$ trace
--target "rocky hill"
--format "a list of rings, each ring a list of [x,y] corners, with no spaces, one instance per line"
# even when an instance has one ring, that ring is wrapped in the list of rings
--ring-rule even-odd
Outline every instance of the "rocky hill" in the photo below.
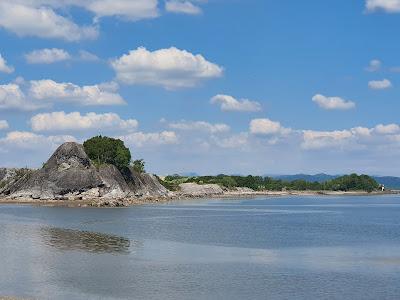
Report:
[[[161,185],[155,176],[144,173],[140,174],[131,168],[127,168],[122,172],[113,165],[103,165],[96,167],[91,161],[85,152],[83,146],[76,143],[71,142],[61,145],[44,165],[40,170],[25,170],[25,172],[12,172],[3,169],[0,173],[0,196],[11,198],[53,200],[68,200],[101,199],[108,200],[150,197],[164,197],[168,195],[168,190]]]

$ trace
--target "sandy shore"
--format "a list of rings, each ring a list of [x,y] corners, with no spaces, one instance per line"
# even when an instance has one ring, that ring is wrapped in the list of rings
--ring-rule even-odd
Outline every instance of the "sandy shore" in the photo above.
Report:
[[[359,191],[344,192],[338,191],[261,191],[247,192],[229,191],[222,194],[198,195],[187,195],[175,194],[168,197],[147,197],[127,199],[94,199],[72,200],[48,200],[17,198],[18,199],[6,198],[0,199],[0,204],[13,204],[39,206],[79,207],[124,207],[140,205],[163,203],[180,200],[203,199],[223,199],[246,198],[269,197],[296,196],[378,196],[394,194],[400,194],[400,191],[371,192]]]

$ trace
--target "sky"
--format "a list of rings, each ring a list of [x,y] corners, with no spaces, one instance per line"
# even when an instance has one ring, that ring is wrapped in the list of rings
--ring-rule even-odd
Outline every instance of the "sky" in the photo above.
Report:
[[[350,172],[400,176],[400,123],[399,119],[400,59],[400,0],[311,0],[303,1],[281,0],[0,0],[0,165],[6,167],[40,167],[60,144],[69,141],[81,142],[98,134],[121,138],[130,149],[134,159],[144,158],[148,171],[161,175],[194,172],[201,174],[274,174],[319,173],[341,174]]]

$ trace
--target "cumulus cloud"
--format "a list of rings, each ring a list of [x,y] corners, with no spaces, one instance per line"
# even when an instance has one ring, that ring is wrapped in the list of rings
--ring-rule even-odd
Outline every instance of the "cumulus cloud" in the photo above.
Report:
[[[371,89],[378,90],[387,89],[391,87],[392,87],[392,82],[387,79],[382,79],[384,80],[370,81],[368,84],[369,88]]]
[[[14,72],[14,68],[13,67],[8,65],[6,61],[2,56],[0,53],[0,72],[9,73],[10,73]]]
[[[105,83],[89,86],[80,86],[70,83],[58,83],[52,80],[44,80],[25,82],[22,78],[18,78],[14,83],[4,85],[0,85],[0,110],[6,110],[29,111],[36,110],[42,108],[47,108],[56,103],[71,103],[84,106],[94,106],[121,105],[126,103],[124,99],[117,93],[118,85],[114,82]]]
[[[352,101],[348,101],[339,97],[327,97],[323,95],[319,94],[316,94],[312,99],[312,101],[316,103],[319,107],[328,110],[346,110],[351,109],[355,107],[355,103]]]
[[[400,133],[400,126],[397,124],[390,124],[386,125],[380,124],[372,128],[360,127],[355,127],[350,129],[329,131],[323,131],[303,130],[303,141],[301,145],[303,149],[310,150],[327,149],[325,148],[332,149],[339,148],[343,151],[349,151],[353,149],[359,149],[366,146],[370,147],[373,145],[381,147],[385,147],[394,141],[396,141],[396,135]]]
[[[93,0],[91,1],[78,1],[79,5],[83,7],[96,14],[97,17],[116,16],[121,17],[126,20],[135,21],[142,19],[153,18],[157,17],[159,14],[157,6],[159,1],[155,0]]]
[[[40,80],[38,81],[31,81],[30,91],[30,95],[35,99],[47,101],[57,101],[73,103],[85,106],[92,106],[96,105],[100,106],[109,105],[120,105],[126,103],[122,97],[116,92],[118,85],[114,83],[110,83],[88,86],[79,86],[72,83],[58,83],[52,80]]]
[[[71,58],[70,54],[66,51],[62,49],[53,48],[51,49],[45,49],[35,50],[25,55],[25,57],[26,61],[30,64],[50,64],[71,59]]]
[[[242,99],[238,100],[231,96],[219,94],[219,95],[214,96],[211,100],[212,105],[213,104],[219,104],[221,108],[222,111],[227,111],[248,112],[257,112],[262,110],[261,104],[259,102],[248,100],[250,99]]]
[[[10,31],[22,37],[27,36],[33,36],[43,38],[56,38],[63,39],[67,41],[77,41],[87,39],[95,39],[98,35],[97,28],[92,26],[79,26],[71,20],[56,13],[52,8],[38,5],[43,3],[38,3],[37,7],[33,5],[36,1],[20,1],[2,0],[0,3],[0,27]]]
[[[396,13],[400,12],[400,0],[366,0],[366,6],[367,10],[372,12],[380,10],[391,13]]]
[[[0,130],[4,130],[9,128],[9,125],[7,121],[5,120],[0,120]]]
[[[265,119],[255,119],[251,120],[250,125],[250,133],[256,135],[284,135],[290,133],[291,129],[283,127],[280,123],[281,122],[272,121],[269,119],[263,118]]]
[[[178,49],[174,47],[167,49],[161,49],[152,52],[143,47],[140,47],[111,62],[111,66],[115,70],[117,79],[122,82],[128,84],[137,84],[161,86],[167,89],[173,89],[193,87],[202,81],[208,79],[221,77],[223,73],[223,68],[206,60],[203,56],[199,54],[195,55],[187,51]]]
[[[178,137],[174,131],[163,131],[161,132],[151,133],[137,132],[131,133],[127,135],[120,136],[119,138],[123,140],[127,145],[131,145],[137,147],[143,147],[167,145],[177,144],[179,141]]]
[[[0,27],[15,33],[19,36],[33,36],[43,38],[54,38],[63,39],[67,41],[76,41],[90,39],[95,39],[98,35],[98,29],[96,25],[81,26],[76,23],[70,18],[62,15],[66,10],[72,7],[79,7],[93,14],[95,24],[101,17],[118,17],[127,21],[135,21],[150,18],[154,18],[159,16],[158,5],[158,0],[65,0],[61,1],[57,0],[2,0],[0,3]]]
[[[374,129],[375,132],[379,134],[395,134],[400,133],[400,126],[396,124],[387,124],[389,125],[378,124]]]
[[[191,15],[201,14],[202,12],[201,8],[190,1],[180,0],[171,0],[166,2],[165,7],[166,11],[174,13],[190,14]]]
[[[7,133],[6,137],[0,138],[0,147],[3,151],[7,151],[13,149],[27,149],[32,150],[54,148],[65,142],[71,142],[77,140],[73,137],[68,135],[52,136],[47,136],[36,134],[31,132],[19,131],[15,131]]]
[[[136,130],[138,126],[138,121],[133,119],[123,120],[117,114],[113,113],[97,114],[93,112],[82,115],[78,112],[66,113],[62,111],[61,112],[43,113],[33,116],[30,121],[31,126],[33,131],[38,132],[54,132],[77,131],[97,130],[106,131],[126,131],[130,132]]]
[[[79,7],[88,11],[95,15],[95,21],[102,17],[109,17],[116,16],[128,21],[135,21],[143,19],[159,17],[158,6],[158,0],[61,0],[17,0],[13,1],[9,0],[3,0],[1,1],[12,3],[17,3],[22,6],[33,8],[40,8],[42,7],[51,8],[55,10],[61,10],[73,7]]]
[[[382,66],[382,62],[380,60],[376,59],[372,60],[371,60],[368,67],[367,66],[366,71],[370,72],[374,72],[378,71],[381,67]]]
[[[38,103],[34,103],[28,99],[20,88],[20,86],[16,84],[8,84],[4,85],[0,85],[0,110],[11,110],[26,111],[30,111],[45,107],[46,105]]]
[[[302,148],[305,149],[318,149],[330,147],[335,147],[344,145],[349,139],[353,137],[352,132],[348,130],[336,131],[319,131],[305,130],[303,133],[303,139]]]
[[[173,129],[179,130],[190,131],[203,131],[211,133],[217,133],[228,132],[231,128],[227,125],[222,123],[212,124],[208,122],[202,121],[187,121],[183,120],[179,122],[170,123],[168,126]]]

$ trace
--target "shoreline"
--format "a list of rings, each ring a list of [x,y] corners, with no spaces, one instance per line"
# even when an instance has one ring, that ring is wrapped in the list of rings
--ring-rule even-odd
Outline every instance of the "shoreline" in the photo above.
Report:
[[[62,200],[50,199],[14,198],[6,198],[0,199],[0,205],[24,205],[37,206],[60,207],[83,208],[87,207],[90,208],[102,207],[106,208],[121,207],[127,207],[154,204],[161,204],[176,201],[187,201],[196,199],[200,200],[213,199],[224,199],[247,198],[270,197],[299,196],[322,196],[326,197],[333,196],[338,196],[342,197],[351,196],[373,196],[396,195],[400,194],[400,190],[395,190],[391,191],[379,192],[352,191],[348,192],[336,191],[256,191],[250,192],[228,191],[221,194],[209,194],[197,195],[177,194],[161,197],[150,197],[115,199],[104,199],[100,198],[96,199],[90,199]]]

